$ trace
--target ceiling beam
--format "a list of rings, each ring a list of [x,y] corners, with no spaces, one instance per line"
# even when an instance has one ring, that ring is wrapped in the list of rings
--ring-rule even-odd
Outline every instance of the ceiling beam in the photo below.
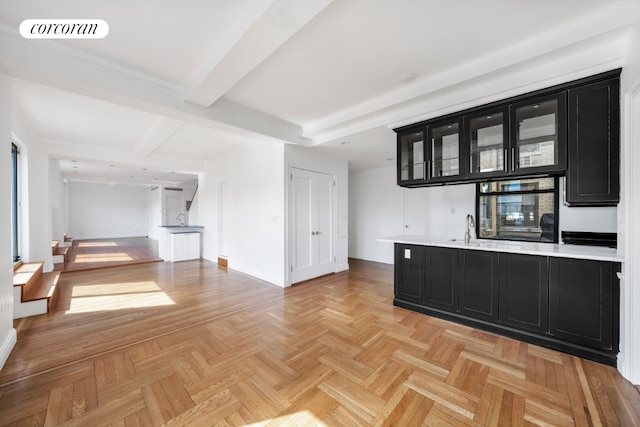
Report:
[[[247,14],[247,19],[235,26],[242,29],[242,34],[236,33],[236,37],[229,43],[220,47],[209,59],[207,64],[203,65],[194,79],[196,83],[186,90],[184,100],[205,107],[210,106],[232,88],[256,67],[330,4],[334,0],[275,0],[257,16]]]
[[[179,121],[159,116],[149,128],[143,137],[134,148],[135,155],[143,158],[147,158],[159,148],[174,134],[185,124]]]
[[[302,136],[302,128],[289,122],[225,102],[219,102],[208,108],[183,101],[181,88],[158,79],[100,59],[70,48],[51,40],[27,40],[11,29],[0,27],[0,73],[16,78],[33,82],[127,107],[145,111],[178,121],[208,127],[220,131],[261,141],[276,141],[309,146],[311,141]]]

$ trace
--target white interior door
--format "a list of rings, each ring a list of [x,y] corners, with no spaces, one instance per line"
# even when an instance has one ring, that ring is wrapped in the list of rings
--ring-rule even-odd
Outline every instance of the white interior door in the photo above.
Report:
[[[332,175],[299,169],[292,167],[290,196],[291,208],[291,252],[292,256],[291,263],[292,283],[294,283],[335,272],[334,239],[335,218],[334,209],[334,179]]]

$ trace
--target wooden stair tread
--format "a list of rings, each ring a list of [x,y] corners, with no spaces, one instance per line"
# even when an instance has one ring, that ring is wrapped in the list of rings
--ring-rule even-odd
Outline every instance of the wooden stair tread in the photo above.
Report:
[[[23,302],[32,301],[43,299],[48,299],[52,298],[58,284],[61,273],[57,271],[52,272],[42,273],[39,280],[34,285],[29,287],[30,288],[23,293]]]
[[[14,286],[26,286],[32,282],[36,281],[42,273],[44,262],[34,262],[30,263],[23,263],[14,270],[13,281]]]

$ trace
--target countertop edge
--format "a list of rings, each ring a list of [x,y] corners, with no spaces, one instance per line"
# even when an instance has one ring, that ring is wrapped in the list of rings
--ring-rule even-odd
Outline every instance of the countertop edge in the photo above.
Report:
[[[624,257],[618,254],[616,249],[590,246],[547,243],[485,240],[480,240],[476,242],[466,243],[461,240],[441,240],[435,239],[431,240],[424,236],[400,235],[381,237],[376,240],[381,242],[398,243],[450,248],[522,254],[568,258],[579,259],[586,259],[599,261],[624,262]]]

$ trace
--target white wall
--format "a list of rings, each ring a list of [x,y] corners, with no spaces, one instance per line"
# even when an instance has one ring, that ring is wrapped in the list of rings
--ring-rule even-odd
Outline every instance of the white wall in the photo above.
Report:
[[[0,247],[0,369],[3,367],[16,341],[16,332],[13,326],[13,270],[11,242],[11,203],[2,202],[0,206],[0,239],[3,243]],[[4,153],[10,153],[11,143],[11,87],[9,79],[0,74],[0,145]],[[9,155],[1,155],[0,160],[0,200],[7,201],[11,200],[11,164]]]
[[[331,174],[336,177],[336,218],[337,222],[336,257],[337,262],[336,271],[343,271],[348,269],[349,243],[349,183],[348,162],[344,160],[330,157],[315,152],[313,148],[309,148],[291,145],[285,145],[285,155],[286,167],[282,172],[288,185],[289,181],[288,177],[292,167]],[[289,255],[287,251],[286,258],[288,260]],[[287,239],[289,234],[286,229]],[[288,186],[286,191],[288,194]]]
[[[108,184],[99,184],[71,182],[69,186],[69,235],[77,239],[115,238],[141,236],[147,235],[146,222],[146,197],[144,187],[120,185],[113,187]]]
[[[226,231],[228,246],[228,267],[280,286],[285,286],[284,205],[284,144],[255,141],[240,145],[231,152],[205,163],[205,169],[199,184],[198,214],[200,225],[204,225],[203,234],[203,258],[217,262],[218,255],[218,184],[223,181],[228,181],[230,223]]]
[[[145,196],[146,204],[145,208],[146,214],[145,213],[146,221],[146,235],[150,238],[158,241],[160,238],[160,227],[162,224],[162,188],[158,186],[145,189]]]
[[[51,235],[51,240],[57,240],[63,242],[65,232],[67,232],[66,227],[68,223],[66,219],[67,211],[65,192],[62,176],[59,167],[59,161],[53,158],[49,160],[49,193],[50,213]]]
[[[466,184],[421,188],[403,188],[396,185],[396,168],[392,167],[353,172],[350,177],[350,240],[349,253],[351,257],[386,263],[393,263],[393,246],[389,243],[376,242],[376,238],[397,234],[410,234],[425,235],[433,239],[463,238],[465,230],[465,217],[469,213],[475,216],[475,184]],[[559,214],[559,230],[616,232],[616,219],[617,211],[615,207],[601,208],[569,208],[561,204]]]
[[[401,187],[396,186],[396,168],[391,166],[383,168],[352,172],[349,178],[349,257],[387,263],[393,263],[393,244],[377,242],[375,238],[403,233],[403,193]]]
[[[475,184],[467,184],[422,188],[403,188],[396,185],[396,167],[392,166],[382,168],[353,172],[350,177],[350,229],[352,230],[350,238],[350,257],[393,264],[393,247],[391,243],[377,242],[377,238],[397,234],[425,235],[433,239],[463,238],[465,230],[465,216],[470,213],[475,215]]]
[[[26,262],[44,261],[44,271],[51,271],[53,267],[51,248],[51,221],[49,197],[49,157],[46,145],[35,137],[26,127],[23,120],[14,109],[12,113],[12,133],[14,142],[20,147],[20,180],[21,230],[20,251],[22,260]]]

